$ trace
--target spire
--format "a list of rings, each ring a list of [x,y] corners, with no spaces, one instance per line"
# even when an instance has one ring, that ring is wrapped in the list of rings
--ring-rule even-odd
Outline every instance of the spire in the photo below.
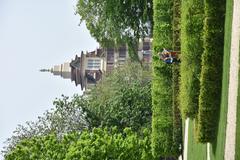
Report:
[[[51,69],[41,69],[38,71],[43,72],[51,72]]]

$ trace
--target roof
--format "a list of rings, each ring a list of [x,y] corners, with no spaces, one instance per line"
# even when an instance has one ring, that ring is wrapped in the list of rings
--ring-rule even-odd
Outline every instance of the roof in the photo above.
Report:
[[[71,71],[72,77],[72,81],[76,81],[75,82],[76,85],[80,84],[81,85],[81,89],[85,88],[86,85],[84,72],[83,70],[83,66],[84,56],[82,51],[81,53],[81,57],[78,57],[78,55],[75,56],[75,59],[70,62]]]

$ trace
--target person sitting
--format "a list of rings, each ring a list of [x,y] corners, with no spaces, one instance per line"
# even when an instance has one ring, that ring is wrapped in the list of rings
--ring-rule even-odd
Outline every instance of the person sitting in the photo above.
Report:
[[[180,63],[180,59],[178,59],[177,54],[178,52],[177,51],[173,51],[167,50],[164,48],[162,52],[159,53],[159,58],[165,62],[165,63],[169,64],[176,63]]]
[[[163,59],[162,59],[165,63],[170,64],[174,63],[173,62],[173,58],[171,57],[167,57]]]

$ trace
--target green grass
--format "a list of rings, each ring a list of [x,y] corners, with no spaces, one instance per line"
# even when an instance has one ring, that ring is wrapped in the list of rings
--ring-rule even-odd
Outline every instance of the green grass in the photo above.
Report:
[[[221,105],[219,118],[216,138],[214,142],[212,143],[211,148],[211,159],[214,160],[223,160],[224,158],[224,151],[225,143],[226,131],[227,115],[228,95],[229,72],[230,62],[230,58],[231,38],[232,20],[233,0],[227,0],[226,6],[225,25],[224,45],[223,69],[222,84],[222,89],[221,94],[222,92],[221,99]]]
[[[211,148],[211,160],[223,160],[224,158],[225,135],[226,128],[227,114],[228,87],[229,75],[229,66],[230,60],[229,62],[230,53],[231,37],[232,17],[232,11],[233,1],[231,0],[227,0],[226,10],[225,25],[225,29],[224,50],[223,67],[222,86],[221,105],[219,119],[218,123],[216,139],[215,140],[212,144],[210,150]],[[190,142],[188,143],[189,147],[188,156],[191,157],[202,155],[206,155],[206,145],[203,145],[198,143],[192,142],[194,136],[192,132],[193,131],[189,131],[189,138]],[[190,123],[190,127],[193,127],[193,123],[194,122]]]
[[[223,38],[222,24],[213,25],[218,22],[223,22],[218,15],[217,18],[213,16],[216,12],[220,12],[221,17],[224,10],[224,0],[220,2],[210,1],[203,1],[208,3],[205,15],[211,15],[204,20],[206,26],[203,38],[205,38],[205,43],[203,40],[203,45],[205,45],[205,56],[203,56],[204,61],[202,64],[204,65],[202,69],[205,70],[202,80],[209,80],[209,75],[214,75],[217,82],[214,84],[211,82],[204,86],[208,88],[210,84],[211,87],[215,85],[217,88],[213,89],[214,93],[222,86],[222,95],[219,90],[216,96],[220,96],[217,101],[221,98],[221,107],[216,109],[220,112],[219,116],[211,112],[207,118],[207,123],[211,123],[211,119],[216,122],[218,120],[213,129],[210,127],[211,132],[209,137],[204,137],[207,135],[201,135],[202,141],[207,141],[215,136],[216,137],[211,146],[211,155],[212,159],[219,160],[223,159],[225,138],[226,121],[227,101],[229,62],[229,50],[231,34],[231,8],[232,0],[227,2],[228,11],[226,14],[224,51],[224,57],[222,57],[223,47],[222,42],[216,41]],[[168,145],[171,145],[172,139],[168,137],[172,133],[171,124],[172,123],[170,104],[175,101],[171,98],[173,94],[168,86],[166,86],[172,78],[172,67],[167,66],[160,62],[158,58],[157,52],[163,48],[173,47],[176,42],[172,39],[170,22],[172,17],[171,7],[173,1],[159,0],[154,0],[154,23],[153,62],[153,80],[152,91],[153,101],[152,140],[153,154],[157,157],[170,155],[172,150]],[[185,60],[181,65],[185,62],[191,62],[188,56],[197,56],[194,58],[198,58],[202,53],[199,52],[198,56],[192,54],[194,50],[198,51],[194,45],[198,44],[201,49],[201,35],[196,35],[190,31],[188,27],[198,22],[198,20],[202,18],[198,13],[194,18],[181,21],[186,25],[184,29],[187,36],[181,35],[181,42],[184,43],[183,54],[186,53]],[[196,143],[194,135],[194,122],[190,120],[189,132],[188,159],[193,160],[206,159],[206,144]],[[185,74],[183,82],[189,77],[189,75],[199,81],[199,71],[200,65],[192,62],[195,69],[193,69],[186,63],[182,71],[189,70],[190,74]],[[205,105],[201,111],[204,115],[208,105],[213,106],[208,99],[209,97],[203,98],[210,94],[206,92],[201,98],[202,100],[200,105]],[[201,116],[199,116],[201,131],[205,134],[209,130],[204,130],[206,119]],[[197,82],[190,78],[191,82],[187,84],[191,86],[189,87],[195,88],[192,82]],[[185,10],[185,14],[194,10],[200,6],[193,6],[191,11]],[[193,99],[182,96],[182,98],[186,98],[186,104]],[[198,96],[195,96],[194,104],[198,104]],[[187,1],[181,1],[191,8],[191,4],[187,4]],[[193,39],[194,43],[189,39],[197,37],[200,39]],[[192,29],[199,29],[201,32],[201,28],[193,27]],[[203,102],[203,99],[207,99],[208,103]],[[196,91],[189,94],[198,94]],[[221,7],[219,8],[216,7],[216,3]],[[220,106],[218,101],[215,106]],[[185,15],[185,17],[189,18],[190,12],[189,15]],[[216,77],[215,71],[219,72]],[[182,7],[182,12],[186,8]],[[222,59],[224,59],[222,69]],[[215,96],[210,95],[211,99]],[[199,63],[199,59],[195,61]],[[212,60],[214,56],[215,61]],[[212,130],[214,130],[214,136],[212,131]]]
[[[239,83],[238,86],[238,90],[237,105],[237,122],[236,137],[236,143],[235,154],[235,158],[236,160],[240,160],[240,70],[239,68],[238,83]],[[239,62],[240,64],[240,60],[239,58]],[[240,56],[240,51],[239,53]],[[240,50],[240,48],[238,49]]]
[[[206,144],[201,144],[196,142],[194,135],[194,122],[195,121],[191,120],[189,122],[189,128],[188,135],[189,133],[188,137],[189,135],[188,142],[188,160],[206,160],[207,158],[207,149]]]

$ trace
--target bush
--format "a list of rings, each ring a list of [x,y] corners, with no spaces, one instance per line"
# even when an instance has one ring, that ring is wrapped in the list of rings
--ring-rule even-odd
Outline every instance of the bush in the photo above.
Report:
[[[176,65],[174,66],[173,67],[173,85],[172,87],[173,91],[173,95],[172,100],[173,100],[172,104],[173,114],[173,148],[176,149],[175,152],[181,154],[181,150],[179,150],[180,145],[182,145],[182,120],[179,108],[179,75],[180,77],[179,71],[179,67],[180,66]]]
[[[182,10],[181,17],[182,15],[181,24],[181,63],[180,72],[181,76],[180,81],[180,104],[182,117],[184,118],[188,117],[195,118],[197,114],[198,108],[198,101],[200,86],[200,82],[199,80],[201,68],[201,56],[203,52],[203,41],[202,37],[203,33],[204,6],[204,0],[186,0],[182,2]]]
[[[89,128],[97,127],[102,126],[106,127],[117,126],[119,130],[123,130],[124,128],[129,127],[133,130],[137,132],[143,127],[151,127],[152,105],[151,88],[151,84],[149,79],[144,77],[144,70],[142,69],[140,64],[131,62],[124,66],[115,69],[109,74],[103,76],[101,81],[89,92],[87,96],[88,104],[85,109],[87,110],[87,119],[90,125]],[[93,114],[95,117],[91,118]]]
[[[181,150],[179,148],[182,143],[182,120],[180,112],[179,101],[179,84],[180,70],[180,66],[178,65],[173,65],[172,68],[172,85],[173,95],[172,100],[173,100],[172,104],[173,112],[173,148],[176,149],[174,152],[181,154]],[[174,0],[173,13],[173,50],[175,50],[179,51],[180,49],[180,29],[181,11],[181,1],[177,0]]]
[[[217,1],[213,0],[207,0],[205,6],[205,10],[204,31],[204,40],[203,44],[204,48],[204,52],[202,56],[202,65],[200,79],[200,87],[198,119],[198,131],[197,140],[200,142],[211,142],[215,139],[217,122],[218,122],[218,114],[220,109],[221,89],[222,73],[223,61],[224,27],[225,2],[225,0],[221,0]]]
[[[174,141],[173,116],[173,110],[172,105],[173,101],[172,99],[173,95],[172,82],[172,65],[167,65],[160,61],[158,56],[158,52],[165,48],[172,48],[173,41],[172,22],[173,10],[172,12],[173,4],[173,0],[154,0],[153,3],[154,11],[154,15],[153,46],[154,51],[153,54],[153,68],[152,91],[152,109],[153,113],[152,120],[152,149],[154,158],[167,157],[177,157],[179,153],[178,145],[174,145]]]
[[[123,133],[118,133],[116,128],[113,127],[109,128],[95,128],[91,131],[85,131],[73,133],[66,134],[63,138],[59,139],[55,134],[49,134],[45,136],[38,136],[27,139],[25,139],[18,143],[16,147],[8,154],[3,157],[7,160],[37,160],[41,159],[66,160],[78,160],[82,159],[87,160],[104,160],[108,159],[117,160],[154,160],[151,153],[150,140],[150,132],[148,129],[144,129],[140,136],[129,128],[125,128]]]

